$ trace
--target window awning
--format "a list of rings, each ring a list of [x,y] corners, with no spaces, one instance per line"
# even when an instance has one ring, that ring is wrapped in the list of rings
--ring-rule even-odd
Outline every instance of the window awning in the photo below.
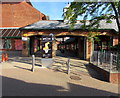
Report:
[[[19,29],[15,28],[0,28],[0,38],[21,38],[21,33],[22,33]]]

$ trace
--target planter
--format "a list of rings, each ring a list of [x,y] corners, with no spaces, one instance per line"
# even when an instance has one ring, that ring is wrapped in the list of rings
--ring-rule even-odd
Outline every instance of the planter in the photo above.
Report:
[[[95,70],[100,74],[103,75],[104,79],[105,77],[105,80],[111,83],[118,84],[120,84],[120,72],[118,71],[114,71],[116,72],[112,71],[110,72],[103,69],[97,66],[90,63],[89,66]]]

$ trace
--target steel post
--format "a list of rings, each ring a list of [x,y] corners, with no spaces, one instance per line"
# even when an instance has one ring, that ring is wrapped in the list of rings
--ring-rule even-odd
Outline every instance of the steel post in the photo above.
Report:
[[[67,67],[67,74],[71,73],[70,72],[70,58],[68,58]]]
[[[34,72],[35,60],[35,55],[32,55],[32,70],[31,68],[32,72]]]

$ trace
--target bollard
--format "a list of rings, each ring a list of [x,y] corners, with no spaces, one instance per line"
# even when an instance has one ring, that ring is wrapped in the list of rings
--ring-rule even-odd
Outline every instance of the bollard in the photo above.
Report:
[[[31,71],[34,72],[35,60],[35,55],[32,55],[32,67]]]
[[[68,58],[67,69],[67,74],[71,73],[70,72],[70,58]]]
[[[5,61],[8,61],[8,55],[9,54],[5,53]]]
[[[5,55],[6,54],[2,53],[2,62],[5,62]]]

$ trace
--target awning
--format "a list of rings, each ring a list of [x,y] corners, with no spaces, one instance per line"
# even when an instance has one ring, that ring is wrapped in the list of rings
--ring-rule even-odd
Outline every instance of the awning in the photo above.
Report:
[[[0,38],[21,38],[21,34],[22,32],[17,28],[0,28]]]

